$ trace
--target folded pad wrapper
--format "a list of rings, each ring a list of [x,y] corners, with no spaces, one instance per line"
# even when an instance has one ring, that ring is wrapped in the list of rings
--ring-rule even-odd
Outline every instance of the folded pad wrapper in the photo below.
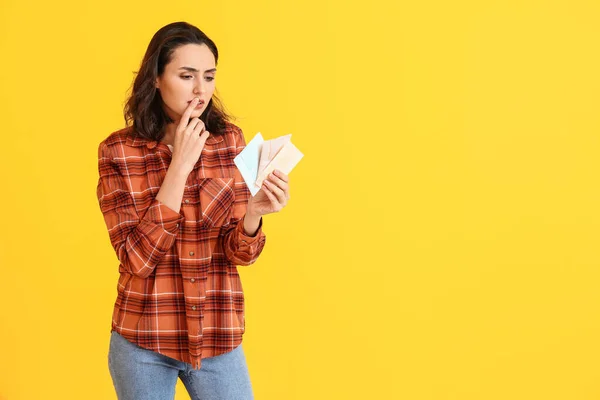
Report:
[[[291,134],[285,135],[271,140],[265,141],[259,131],[234,160],[253,197],[259,191],[263,182],[272,171],[276,169],[281,171],[288,175],[303,157],[303,155],[291,142]]]

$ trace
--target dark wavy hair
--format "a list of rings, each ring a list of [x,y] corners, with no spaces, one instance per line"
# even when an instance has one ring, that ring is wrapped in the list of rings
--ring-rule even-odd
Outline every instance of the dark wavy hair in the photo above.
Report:
[[[188,44],[206,45],[211,51],[215,58],[215,65],[218,61],[218,51],[215,43],[198,28],[186,22],[174,22],[163,27],[156,32],[150,41],[139,70],[134,80],[130,96],[124,106],[124,113],[125,123],[133,128],[131,134],[136,137],[141,137],[151,140],[159,141],[164,137],[166,125],[174,121],[168,116],[163,107],[159,90],[155,86],[156,79],[164,73],[165,67],[172,59],[173,52],[180,46]],[[207,129],[212,134],[218,135],[224,132],[226,125],[232,118],[225,110],[222,103],[214,93],[206,108],[200,117]]]

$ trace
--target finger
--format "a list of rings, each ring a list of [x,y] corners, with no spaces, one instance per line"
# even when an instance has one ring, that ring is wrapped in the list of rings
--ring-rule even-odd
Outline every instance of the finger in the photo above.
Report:
[[[206,141],[210,135],[210,132],[205,130],[200,135],[199,133],[199,138],[203,145],[204,145]]]
[[[284,191],[268,180],[263,181],[274,195],[275,194],[279,202],[283,205],[285,205],[286,201],[286,197]]]
[[[286,183],[272,174],[270,174],[267,179],[266,181],[271,182],[269,183],[274,183],[275,186],[283,191],[283,195],[286,200],[289,200],[290,197],[289,192],[289,184]]]
[[[199,136],[202,131],[205,130],[205,126],[203,122],[198,117],[198,122],[190,132],[191,133],[195,136]]]
[[[203,126],[203,124],[199,117],[195,117],[190,120],[188,125],[187,126],[186,131],[191,133],[192,132],[199,127],[202,128]]]
[[[282,207],[278,201],[275,195],[263,184],[263,188],[262,188],[264,192],[267,196],[271,202],[276,212],[280,210],[281,210]]]
[[[289,185],[284,181],[276,176],[272,173],[268,175],[268,180],[273,183],[278,187],[284,191],[284,192],[288,189]]]
[[[203,136],[205,141],[206,139],[210,133],[210,132],[205,129],[207,127],[203,124],[205,123],[199,123],[194,129],[192,132],[194,137],[200,137],[201,139]]]
[[[276,168],[273,172],[275,173],[275,175],[285,182],[289,182],[289,176],[281,171],[277,169]]]
[[[289,176],[278,169],[275,169],[273,172],[279,179],[285,183],[284,185],[279,185],[284,191],[286,199],[289,201],[290,197],[289,180]]]
[[[179,127],[180,129],[184,129],[188,124],[191,114],[198,103],[199,100],[196,96],[190,103],[182,115],[181,119],[179,123]]]

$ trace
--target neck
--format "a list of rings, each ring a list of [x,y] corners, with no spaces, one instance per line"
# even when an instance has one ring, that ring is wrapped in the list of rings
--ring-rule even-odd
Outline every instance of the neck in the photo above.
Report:
[[[161,142],[169,145],[173,145],[174,143],[175,133],[176,127],[176,123],[169,123],[165,128],[165,134],[163,138],[162,137]]]

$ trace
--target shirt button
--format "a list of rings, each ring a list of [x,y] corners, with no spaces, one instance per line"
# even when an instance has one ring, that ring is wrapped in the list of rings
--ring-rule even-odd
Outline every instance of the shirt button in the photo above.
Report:
[[[190,281],[192,283],[196,282],[195,281],[195,278],[191,278]]]
[[[179,227],[179,223],[178,224],[177,222],[176,227]]]
[[[187,205],[189,203],[189,199],[186,199],[184,200]]]
[[[190,251],[189,254],[191,256],[193,256],[195,254],[194,251]]]
[[[196,311],[194,310],[196,310],[196,306],[194,306],[196,305],[192,306],[192,310]]]

